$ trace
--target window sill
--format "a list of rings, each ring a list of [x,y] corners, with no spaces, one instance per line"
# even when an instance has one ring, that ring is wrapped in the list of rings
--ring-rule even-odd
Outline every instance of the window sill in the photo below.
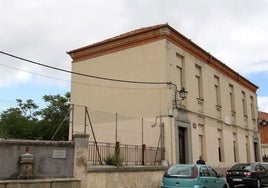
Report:
[[[203,105],[204,101],[204,99],[202,98],[197,98],[197,101],[199,105]]]

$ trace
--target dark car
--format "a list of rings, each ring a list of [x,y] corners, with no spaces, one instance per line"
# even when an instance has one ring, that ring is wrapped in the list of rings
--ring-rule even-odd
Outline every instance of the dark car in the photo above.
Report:
[[[162,179],[162,181],[161,188],[215,188],[228,188],[228,185],[225,179],[219,174],[211,167],[206,165],[198,164],[175,164],[170,167],[165,173]]]
[[[268,163],[256,162],[254,163],[240,163],[236,164],[229,169],[226,173],[226,179],[230,187],[234,187],[236,185],[242,185],[248,187],[254,187],[259,188],[263,185],[268,183]]]

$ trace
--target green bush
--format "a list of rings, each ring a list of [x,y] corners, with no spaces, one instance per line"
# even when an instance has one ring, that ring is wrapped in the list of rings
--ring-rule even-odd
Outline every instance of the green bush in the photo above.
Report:
[[[110,155],[105,158],[104,161],[106,165],[122,166],[123,164],[123,160],[124,162],[123,156],[119,154],[120,155],[113,154],[115,155]]]

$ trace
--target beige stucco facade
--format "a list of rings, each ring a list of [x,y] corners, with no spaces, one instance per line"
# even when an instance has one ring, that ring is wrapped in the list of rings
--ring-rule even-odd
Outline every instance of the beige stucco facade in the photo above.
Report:
[[[139,145],[144,144],[155,147],[160,146],[165,147],[165,158],[169,164],[178,163],[191,163],[196,161],[200,155],[211,165],[221,167],[229,166],[236,162],[243,162],[260,160],[260,152],[259,135],[257,127],[257,102],[256,91],[258,87],[253,84],[166,24],[133,31],[89,46],[68,52],[72,58],[72,71],[88,75],[84,76],[72,74],[71,103],[75,104],[71,132],[76,133],[85,131],[92,136],[92,132],[89,126],[85,127],[85,114],[83,106],[87,106],[97,142],[113,142],[118,141],[123,144],[132,144]],[[188,96],[184,101],[179,98],[178,91],[183,87],[188,91]],[[159,136],[162,129],[163,137]]]

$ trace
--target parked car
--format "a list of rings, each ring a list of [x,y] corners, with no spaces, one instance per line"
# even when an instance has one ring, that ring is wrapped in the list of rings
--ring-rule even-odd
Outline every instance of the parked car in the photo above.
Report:
[[[226,173],[226,179],[230,187],[234,187],[236,185],[240,185],[259,188],[263,185],[268,183],[268,163],[256,162],[252,163],[240,163],[236,164],[229,169]]]
[[[207,165],[199,164],[177,164],[173,165],[167,170],[163,176],[162,181],[161,188],[178,188],[182,187],[185,188],[189,187],[194,188],[228,188],[228,185],[226,181],[222,176],[222,175],[217,173],[213,168]]]

